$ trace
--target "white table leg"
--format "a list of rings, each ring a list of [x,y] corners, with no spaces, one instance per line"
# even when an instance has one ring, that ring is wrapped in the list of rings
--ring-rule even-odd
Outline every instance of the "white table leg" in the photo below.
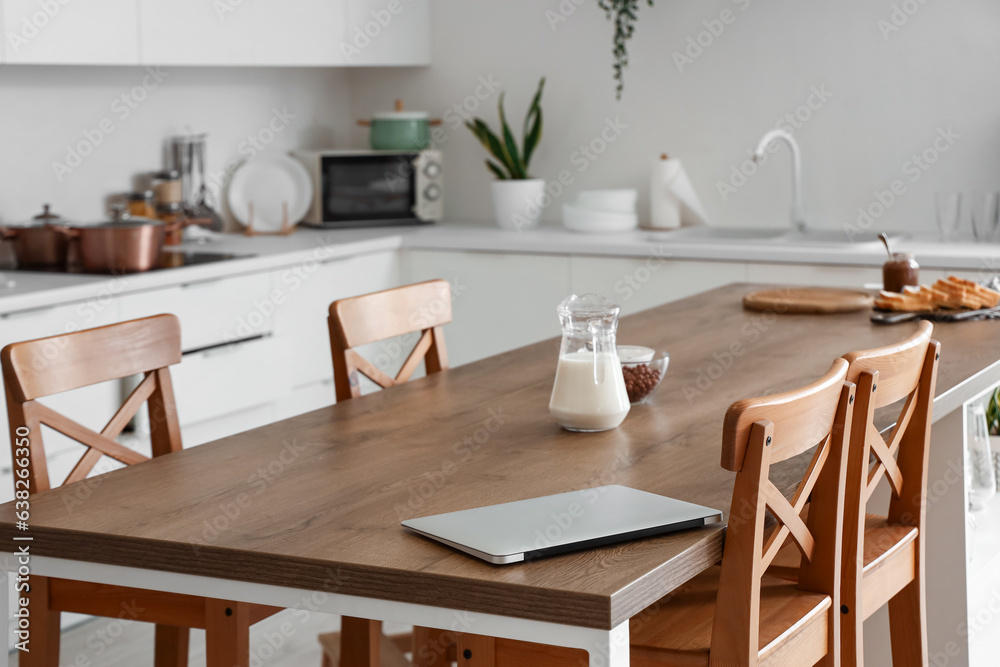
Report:
[[[8,667],[9,661],[9,650],[13,648],[10,633],[10,622],[11,618],[9,606],[9,600],[11,593],[12,586],[10,574],[5,571],[0,571],[0,580],[2,580],[2,585],[0,585],[0,616],[3,620],[3,630],[6,636],[3,648],[0,652],[0,667]]]
[[[589,667],[629,667],[630,662],[629,653],[629,623],[626,621],[609,632],[595,631],[596,638],[591,648],[588,648],[589,658]]]

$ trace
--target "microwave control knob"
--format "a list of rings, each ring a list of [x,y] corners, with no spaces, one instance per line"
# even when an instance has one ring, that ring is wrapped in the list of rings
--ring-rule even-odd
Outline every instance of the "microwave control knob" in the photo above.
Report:
[[[435,201],[441,198],[441,187],[432,184],[424,189],[424,197],[429,201]]]
[[[430,178],[434,178],[438,177],[441,173],[441,166],[436,162],[430,162],[425,166],[424,171],[425,175]]]

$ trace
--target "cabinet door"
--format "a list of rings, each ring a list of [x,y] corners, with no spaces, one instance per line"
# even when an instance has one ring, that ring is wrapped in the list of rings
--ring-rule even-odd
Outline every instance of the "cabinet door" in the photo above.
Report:
[[[573,257],[571,261],[571,287],[574,294],[595,293],[611,299],[619,305],[623,316],[654,307],[728,284],[746,281],[746,265],[736,262],[718,262],[673,260],[660,253],[644,258],[619,258]]]
[[[569,257],[561,256],[465,252],[409,251],[407,279],[411,282],[440,278],[447,279],[452,286],[453,322],[444,328],[447,349],[452,367],[561,335],[555,307],[569,294]]]
[[[256,2],[245,0],[139,0],[141,11],[141,28],[142,62],[157,65],[337,65],[345,62],[340,46],[344,36],[345,0],[291,0]]]
[[[341,48],[348,65],[430,65],[430,0],[348,0],[346,29]]]
[[[275,335],[295,342],[282,348],[294,387],[300,387],[332,378],[332,363],[327,319],[329,304],[338,299],[387,289],[400,285],[399,254],[395,252],[386,252],[325,262],[309,261],[276,272],[271,276],[275,293],[281,296],[275,316]]]
[[[2,9],[4,36],[3,44],[4,62],[19,64],[73,64],[134,65],[139,63],[137,0],[92,0],[69,2],[65,0],[2,0]]]

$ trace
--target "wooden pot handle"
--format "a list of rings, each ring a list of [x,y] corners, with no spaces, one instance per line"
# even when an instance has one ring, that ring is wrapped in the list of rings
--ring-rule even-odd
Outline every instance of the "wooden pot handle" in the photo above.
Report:
[[[433,119],[429,120],[429,125],[432,126],[439,126],[443,124],[443,120],[441,119]]]
[[[371,125],[371,121],[369,120],[362,119],[357,121],[357,125],[364,127],[370,127]]]

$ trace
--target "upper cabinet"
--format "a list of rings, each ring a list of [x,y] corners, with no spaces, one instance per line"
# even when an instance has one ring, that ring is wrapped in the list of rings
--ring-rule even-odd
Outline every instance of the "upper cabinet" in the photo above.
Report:
[[[348,65],[364,66],[430,65],[430,0],[351,0],[347,3],[346,32],[341,48]]]
[[[245,0],[139,0],[141,16],[141,55],[143,63],[157,65],[328,66],[344,64],[345,60],[338,48],[344,34],[346,6],[354,3],[334,0],[287,0],[264,2],[249,2]]]
[[[0,0],[3,32],[3,62],[15,64],[68,64],[125,65],[139,63],[138,12],[137,0],[91,0],[72,2],[64,0]]]
[[[0,24],[3,36],[0,63],[59,64],[215,66],[406,66],[430,64],[430,0],[233,0],[0,0]]]

